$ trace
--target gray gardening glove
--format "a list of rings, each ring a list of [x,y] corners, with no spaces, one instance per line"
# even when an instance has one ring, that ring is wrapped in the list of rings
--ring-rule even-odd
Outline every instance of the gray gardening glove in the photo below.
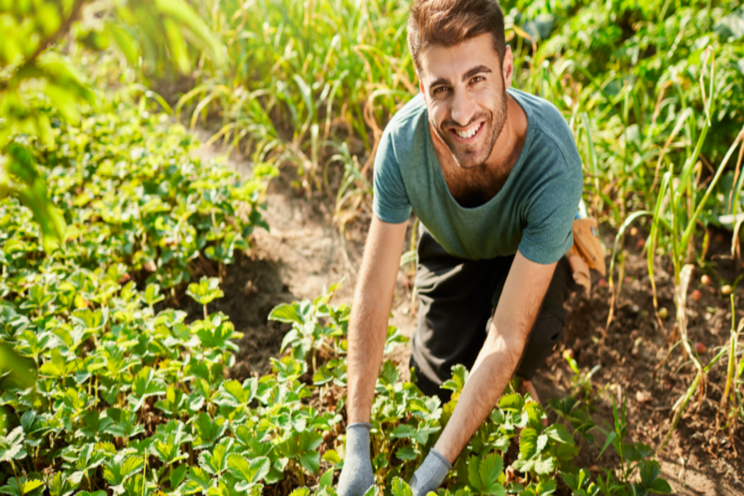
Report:
[[[371,425],[367,423],[354,423],[347,426],[346,431],[346,455],[343,468],[340,475],[337,492],[338,496],[362,496],[375,483],[370,456],[370,433]]]
[[[450,462],[441,454],[432,448],[423,462],[414,473],[409,483],[414,496],[424,496],[431,491],[436,492],[439,487],[448,473],[452,468]]]

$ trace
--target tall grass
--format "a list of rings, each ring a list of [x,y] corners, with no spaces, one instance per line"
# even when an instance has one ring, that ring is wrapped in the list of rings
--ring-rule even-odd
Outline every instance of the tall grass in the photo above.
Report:
[[[250,153],[256,162],[267,161],[293,164],[297,169],[301,186],[309,196],[314,190],[338,194],[339,220],[343,225],[349,213],[365,208],[364,203],[349,199],[359,197],[366,201],[369,197],[369,174],[376,147],[388,117],[415,93],[413,65],[406,49],[405,21],[408,10],[407,2],[376,2],[340,0],[216,2],[205,0],[196,4],[204,15],[209,14],[213,29],[223,34],[231,65],[229,73],[204,73],[198,85],[180,99],[176,109],[190,109],[192,126],[209,113],[218,115],[222,124],[214,137]],[[335,163],[343,164],[341,175],[332,186],[328,170]]]

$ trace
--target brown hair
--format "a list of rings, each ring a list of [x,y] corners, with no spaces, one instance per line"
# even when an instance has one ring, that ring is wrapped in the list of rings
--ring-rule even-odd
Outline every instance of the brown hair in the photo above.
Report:
[[[413,0],[407,25],[408,33],[408,44],[417,72],[421,74],[420,55],[423,50],[435,45],[450,47],[485,33],[492,33],[494,48],[503,64],[506,44],[505,40],[503,12],[497,0]]]

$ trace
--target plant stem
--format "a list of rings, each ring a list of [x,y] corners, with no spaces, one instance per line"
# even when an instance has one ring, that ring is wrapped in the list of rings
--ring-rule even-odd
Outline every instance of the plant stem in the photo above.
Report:
[[[731,386],[735,379],[736,361],[736,347],[738,334],[744,324],[744,320],[740,321],[737,329],[735,329],[735,316],[734,293],[730,295],[732,311],[732,322],[730,334],[729,360],[728,367],[727,378],[721,402],[721,409],[727,414],[727,404],[729,395],[731,391]]]

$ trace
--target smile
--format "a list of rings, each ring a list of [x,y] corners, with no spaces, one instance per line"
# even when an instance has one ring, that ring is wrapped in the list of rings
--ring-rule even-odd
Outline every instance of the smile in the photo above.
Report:
[[[452,132],[462,139],[469,139],[475,136],[482,127],[484,122],[480,122],[475,124],[470,127],[463,130],[452,130]]]

